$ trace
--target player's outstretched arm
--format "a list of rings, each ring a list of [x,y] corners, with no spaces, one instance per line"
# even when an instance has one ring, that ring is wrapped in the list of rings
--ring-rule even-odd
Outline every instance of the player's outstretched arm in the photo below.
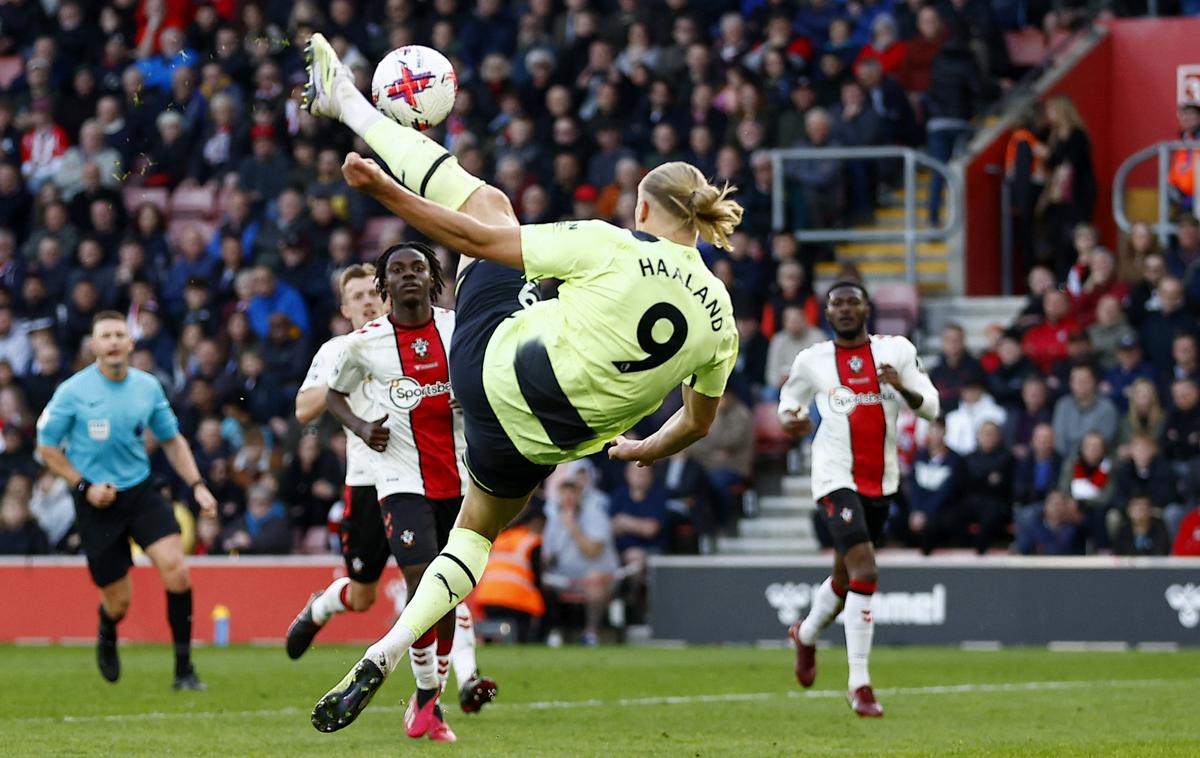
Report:
[[[650,466],[657,460],[673,455],[706,436],[716,416],[721,398],[713,398],[699,393],[689,387],[683,387],[683,406],[656,432],[643,440],[630,440],[622,436],[618,437],[609,448],[609,458],[637,462],[640,466]]]
[[[387,208],[436,242],[467,256],[488,260],[523,270],[520,226],[493,226],[485,224],[463,213],[444,207],[419,196],[401,185],[391,177],[374,161],[351,151],[344,162],[343,173],[350,186],[370,195]]]

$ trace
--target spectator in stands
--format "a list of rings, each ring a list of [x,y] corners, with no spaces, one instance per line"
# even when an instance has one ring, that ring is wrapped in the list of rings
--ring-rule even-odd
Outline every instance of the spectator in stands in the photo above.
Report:
[[[1160,512],[1178,506],[1181,501],[1175,473],[1169,462],[1159,453],[1154,439],[1148,435],[1137,434],[1127,447],[1128,458],[1120,463],[1116,470],[1113,503],[1116,508],[1124,510],[1133,498],[1143,496],[1148,497],[1153,507]]]
[[[1082,284],[1074,303],[1074,309],[1080,323],[1084,327],[1091,326],[1097,319],[1097,304],[1105,297],[1114,297],[1120,304],[1128,300],[1128,287],[1116,277],[1115,259],[1110,252],[1102,248],[1098,248],[1092,252],[1088,275]]]
[[[37,192],[44,183],[53,179],[59,169],[61,161],[68,149],[71,140],[64,130],[53,121],[51,112],[52,104],[48,98],[42,98],[32,102],[31,110],[30,127],[21,139],[21,172],[30,191]]]
[[[96,166],[99,180],[106,186],[113,187],[118,185],[123,174],[121,156],[116,150],[105,145],[103,128],[98,121],[91,119],[83,123],[80,129],[78,145],[67,149],[60,161],[53,179],[65,198],[70,200],[84,188],[84,167],[90,163]]]
[[[1042,517],[1027,527],[1018,530],[1016,546],[1017,552],[1024,555],[1079,555],[1084,553],[1079,523],[1081,519],[1076,502],[1066,493],[1060,490],[1054,490],[1048,495]]]
[[[7,362],[16,376],[20,377],[25,375],[28,371],[32,355],[32,348],[29,338],[22,325],[16,322],[11,308],[6,306],[0,306],[0,360]]]
[[[814,227],[825,228],[834,224],[842,211],[844,199],[844,188],[841,162],[833,159],[808,159],[791,163],[791,178],[798,181]],[[839,144],[834,136],[834,125],[830,112],[822,108],[812,108],[805,117],[805,147],[835,147]]]
[[[566,602],[581,602],[584,607],[585,620],[581,644],[596,645],[604,611],[612,595],[612,582],[618,566],[609,517],[603,509],[584,505],[578,482],[567,476],[557,483],[556,496],[546,504],[546,522],[542,535],[543,591],[547,604],[546,626],[549,630],[548,641],[553,647],[554,634],[562,624],[562,605]],[[557,639],[561,645],[561,633]]]
[[[1067,342],[1070,335],[1078,330],[1078,323],[1070,314],[1070,302],[1068,296],[1063,292],[1051,289],[1043,295],[1043,320],[1027,330],[1021,342],[1025,353],[1043,373],[1048,374],[1054,363],[1067,356]]]
[[[1121,301],[1111,294],[1098,298],[1095,310],[1096,320],[1086,331],[1096,358],[1104,370],[1110,371],[1118,366],[1117,354],[1121,345],[1128,341],[1137,346],[1137,334],[1127,322],[1122,311]]]
[[[233,554],[283,554],[291,551],[292,537],[285,509],[281,504],[274,502],[270,485],[259,483],[248,488],[246,511],[232,520],[222,531],[217,543],[223,552]]]
[[[1001,427],[996,422],[986,421],[979,427],[977,447],[964,457],[960,490],[963,494],[961,512],[967,523],[974,525],[973,546],[979,554],[985,554],[990,546],[1001,539],[1012,519],[1013,458],[1004,445]]]
[[[1200,294],[1200,281],[1196,281],[1196,261],[1200,260],[1200,222],[1192,214],[1183,214],[1178,218],[1174,237],[1166,258],[1168,269],[1171,275],[1185,282],[1189,298],[1196,301],[1200,301],[1195,295]]]
[[[777,400],[779,390],[787,379],[796,355],[806,348],[827,340],[826,334],[820,329],[808,323],[801,305],[790,304],[783,309],[783,328],[771,338],[767,355],[765,376],[767,385],[764,389],[767,400]]]
[[[1158,294],[1158,287],[1168,274],[1166,260],[1160,251],[1146,254],[1143,260],[1139,276],[1132,286],[1129,305],[1127,311],[1132,325],[1139,329],[1148,315],[1161,311],[1161,301]]]
[[[1121,338],[1115,352],[1116,362],[1105,373],[1101,386],[1101,392],[1113,402],[1119,412],[1124,413],[1130,408],[1130,398],[1137,380],[1145,380],[1152,383],[1154,379],[1154,371],[1150,364],[1143,358],[1140,344],[1135,333],[1126,333]]]
[[[630,462],[625,469],[625,485],[613,492],[610,502],[611,527],[615,547],[626,577],[625,594],[627,606],[627,618],[630,623],[644,623],[646,608],[646,576],[648,556],[665,554],[669,546],[669,523],[668,496],[665,489],[655,484],[654,469]]]
[[[300,294],[291,286],[278,280],[272,270],[265,266],[257,266],[253,273],[253,298],[250,302],[247,314],[253,331],[261,338],[267,338],[271,316],[278,313],[284,315],[303,332],[307,334],[309,330],[308,310]]]
[[[1128,234],[1122,236],[1118,251],[1118,277],[1132,288],[1141,281],[1145,259],[1151,255],[1162,254],[1157,238],[1147,223],[1138,221],[1132,225]]]
[[[862,47],[855,61],[856,66],[866,59],[874,59],[879,62],[884,74],[893,74],[899,71],[906,57],[907,43],[899,39],[895,18],[886,13],[876,15],[870,25],[870,41]]]
[[[1020,340],[1016,334],[1010,331],[1004,333],[999,339],[997,345],[997,356],[1000,364],[987,377],[988,391],[996,402],[1002,406],[1010,414],[1018,411],[1022,404],[1022,389],[1027,377],[1037,374],[1037,368],[1021,351]]]
[[[30,512],[26,502],[18,497],[6,492],[0,503],[0,555],[21,555],[28,556],[44,554],[50,551],[47,538]]]
[[[1062,278],[1064,288],[1073,298],[1077,298],[1082,292],[1084,283],[1090,275],[1093,255],[1099,249],[1099,233],[1095,226],[1086,222],[1077,223],[1072,232],[1072,243],[1074,254],[1073,262]]]
[[[965,30],[952,25],[931,65],[926,107],[927,150],[933,158],[945,162],[951,158],[958,143],[966,139],[971,130],[970,122],[983,99],[983,85],[977,62],[967,47],[968,38]],[[940,173],[934,172],[930,183],[929,206],[930,223],[935,226],[939,224],[943,180]]]
[[[342,473],[336,460],[331,452],[323,448],[316,433],[306,433],[301,435],[296,453],[282,480],[280,497],[287,506],[292,527],[301,552],[315,554],[327,552],[328,524],[330,507],[337,501],[339,494],[338,482],[342,480]]]
[[[1162,519],[1154,515],[1151,498],[1143,494],[1131,498],[1125,509],[1125,516],[1121,521],[1114,540],[1113,551],[1115,555],[1130,556],[1163,556],[1170,553],[1171,543],[1167,528]]]
[[[1090,139],[1076,108],[1069,96],[1060,94],[1050,97],[1046,102],[1044,111],[1050,134],[1046,145],[1034,149],[1044,162],[1049,175],[1046,188],[1038,204],[1039,214],[1047,228],[1046,240],[1055,257],[1057,273],[1063,278],[1071,262],[1073,229],[1078,223],[1091,221],[1097,194],[1097,188],[1091,154]]]
[[[968,376],[962,388],[959,403],[955,409],[946,415],[945,428],[946,444],[959,455],[966,456],[974,451],[983,425],[990,423],[1002,428],[1007,418],[1007,412],[986,392],[986,381],[982,374]]]
[[[737,362],[729,381],[729,386],[745,404],[752,405],[760,398],[764,382],[769,342],[760,332],[758,319],[751,306],[743,306],[739,312],[735,305],[735,318],[739,335],[739,352]]]
[[[274,127],[266,124],[253,127],[250,131],[252,150],[251,155],[243,159],[238,169],[238,186],[247,196],[253,204],[259,207],[278,197],[286,185],[289,165],[287,159],[276,147]]]
[[[807,283],[804,269],[798,262],[785,260],[780,263],[776,271],[775,283],[770,297],[762,312],[761,333],[769,339],[782,327],[783,311],[788,306],[802,306],[805,320],[808,324],[817,325],[819,318],[819,307],[810,285]]]
[[[1059,487],[1070,494],[1080,507],[1083,515],[1083,525],[1087,533],[1090,544],[1097,550],[1107,550],[1110,544],[1107,523],[1108,509],[1112,507],[1115,488],[1115,481],[1104,438],[1099,432],[1088,432],[1083,437],[1074,455],[1066,460],[1060,478]]]
[[[693,444],[689,449],[689,455],[703,466],[713,489],[716,527],[730,530],[741,515],[739,504],[741,491],[752,479],[753,471],[755,423],[752,411],[732,393],[725,393],[721,399],[713,427],[709,435]]]
[[[1138,434],[1144,434],[1155,440],[1161,439],[1165,426],[1167,415],[1159,401],[1159,393],[1153,380],[1148,377],[1140,377],[1130,384],[1127,391],[1128,399],[1128,409],[1121,418],[1119,430],[1119,444],[1126,447]]]
[[[1089,337],[1085,331],[1077,330],[1069,335],[1066,346],[1066,355],[1052,364],[1050,372],[1046,377],[1047,385],[1050,390],[1052,398],[1056,401],[1069,391],[1070,372],[1077,364],[1094,364],[1094,358]]]
[[[1098,382],[1095,368],[1089,364],[1080,364],[1071,367],[1069,385],[1070,392],[1055,404],[1053,423],[1057,451],[1065,457],[1076,453],[1085,435],[1092,432],[1097,432],[1107,448],[1113,446],[1117,438],[1117,410],[1109,400],[1098,393]]]
[[[1171,551],[1171,555],[1182,556],[1200,556],[1200,506],[1191,510],[1182,520],[1177,530]]]
[[[74,499],[66,481],[52,473],[47,469],[43,469],[36,479],[29,503],[29,509],[47,538],[49,552],[76,552],[79,547],[79,536],[74,532],[75,512]]]
[[[1004,424],[1004,441],[1017,452],[1028,447],[1033,436],[1033,428],[1042,423],[1050,423],[1054,416],[1054,411],[1050,404],[1050,392],[1046,387],[1045,381],[1040,374],[1030,374],[1021,385],[1021,404],[1008,415],[1008,419]]]
[[[909,508],[907,524],[910,544],[919,547],[926,556],[936,547],[939,539],[947,536],[956,526],[950,522],[960,493],[959,482],[962,459],[945,444],[945,424],[940,420],[934,420],[927,426],[925,447],[917,452],[911,473],[907,477],[905,496]]]
[[[1168,374],[1172,371],[1172,351],[1175,335],[1182,333],[1195,334],[1197,330],[1195,318],[1186,310],[1182,284],[1178,279],[1171,277],[1164,277],[1159,284],[1157,292],[1161,309],[1157,312],[1149,313],[1143,321],[1140,331],[1141,343],[1148,358],[1160,376]]]
[[[937,365],[932,369],[930,376],[939,393],[943,410],[947,412],[953,411],[957,406],[962,388],[968,380],[981,379],[983,371],[977,360],[966,351],[965,334],[961,325],[951,323],[944,326],[941,335],[941,351]]]
[[[1056,281],[1053,273],[1047,266],[1040,264],[1034,264],[1029,270],[1026,279],[1027,288],[1026,305],[1018,315],[1013,327],[1022,333],[1029,328],[1042,322],[1045,316],[1043,307],[1045,294],[1056,288]]]
[[[1049,424],[1043,423],[1034,427],[1029,446],[1013,451],[1016,459],[1014,473],[1014,520],[1018,525],[1031,523],[1031,519],[1040,518],[1040,512],[1047,494],[1058,485],[1064,458],[1055,450],[1053,429]]]
[[[920,8],[917,14],[916,25],[917,34],[905,40],[904,56],[895,74],[897,79],[906,91],[917,93],[925,93],[929,88],[932,65],[947,35],[939,13],[933,6],[929,5]]]

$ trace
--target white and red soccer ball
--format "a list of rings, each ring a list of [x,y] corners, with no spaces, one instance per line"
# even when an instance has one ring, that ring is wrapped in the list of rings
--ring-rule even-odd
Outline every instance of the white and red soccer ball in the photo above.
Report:
[[[392,50],[377,64],[372,81],[372,99],[377,109],[385,115],[403,125],[422,130],[436,126],[448,116],[454,104],[458,85],[457,78],[449,59],[430,47],[411,45]]]

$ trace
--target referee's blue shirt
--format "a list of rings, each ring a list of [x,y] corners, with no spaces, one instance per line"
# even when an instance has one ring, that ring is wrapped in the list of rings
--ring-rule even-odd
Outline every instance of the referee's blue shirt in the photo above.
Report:
[[[120,490],[127,490],[145,481],[150,476],[150,465],[144,442],[144,431],[148,427],[159,441],[169,440],[178,434],[179,425],[159,380],[151,374],[131,367],[122,382],[108,380],[94,364],[76,374],[59,385],[37,423],[37,441],[40,446],[61,447],[65,441],[67,457],[86,479],[95,483],[112,483]]]

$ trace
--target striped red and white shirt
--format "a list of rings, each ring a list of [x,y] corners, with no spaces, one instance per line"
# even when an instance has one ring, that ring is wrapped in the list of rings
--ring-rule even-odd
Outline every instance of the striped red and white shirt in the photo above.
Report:
[[[788,379],[781,391],[779,414],[790,411],[804,417],[814,399],[821,419],[813,442],[811,479],[814,500],[840,489],[850,489],[866,497],[882,497],[894,495],[899,485],[896,429],[898,416],[907,403],[890,385],[881,385],[878,379],[879,367],[888,363],[898,371],[905,388],[919,394],[924,399],[916,412],[918,416],[931,420],[937,417],[940,408],[937,391],[918,360],[915,347],[905,337],[873,335],[866,345],[852,349],[838,347],[833,341],[823,342],[801,351],[795,359]]]
[[[434,499],[459,497],[466,493],[466,473],[462,458],[465,447],[461,415],[452,409],[448,359],[455,320],[454,312],[435,307],[433,318],[425,324],[413,327],[396,325],[388,315],[370,322],[346,337],[341,357],[328,381],[331,388],[347,394],[361,386],[366,399],[388,417],[385,426],[391,431],[387,448],[382,454],[367,449],[367,462],[373,472],[378,498],[400,493],[422,495]]]

